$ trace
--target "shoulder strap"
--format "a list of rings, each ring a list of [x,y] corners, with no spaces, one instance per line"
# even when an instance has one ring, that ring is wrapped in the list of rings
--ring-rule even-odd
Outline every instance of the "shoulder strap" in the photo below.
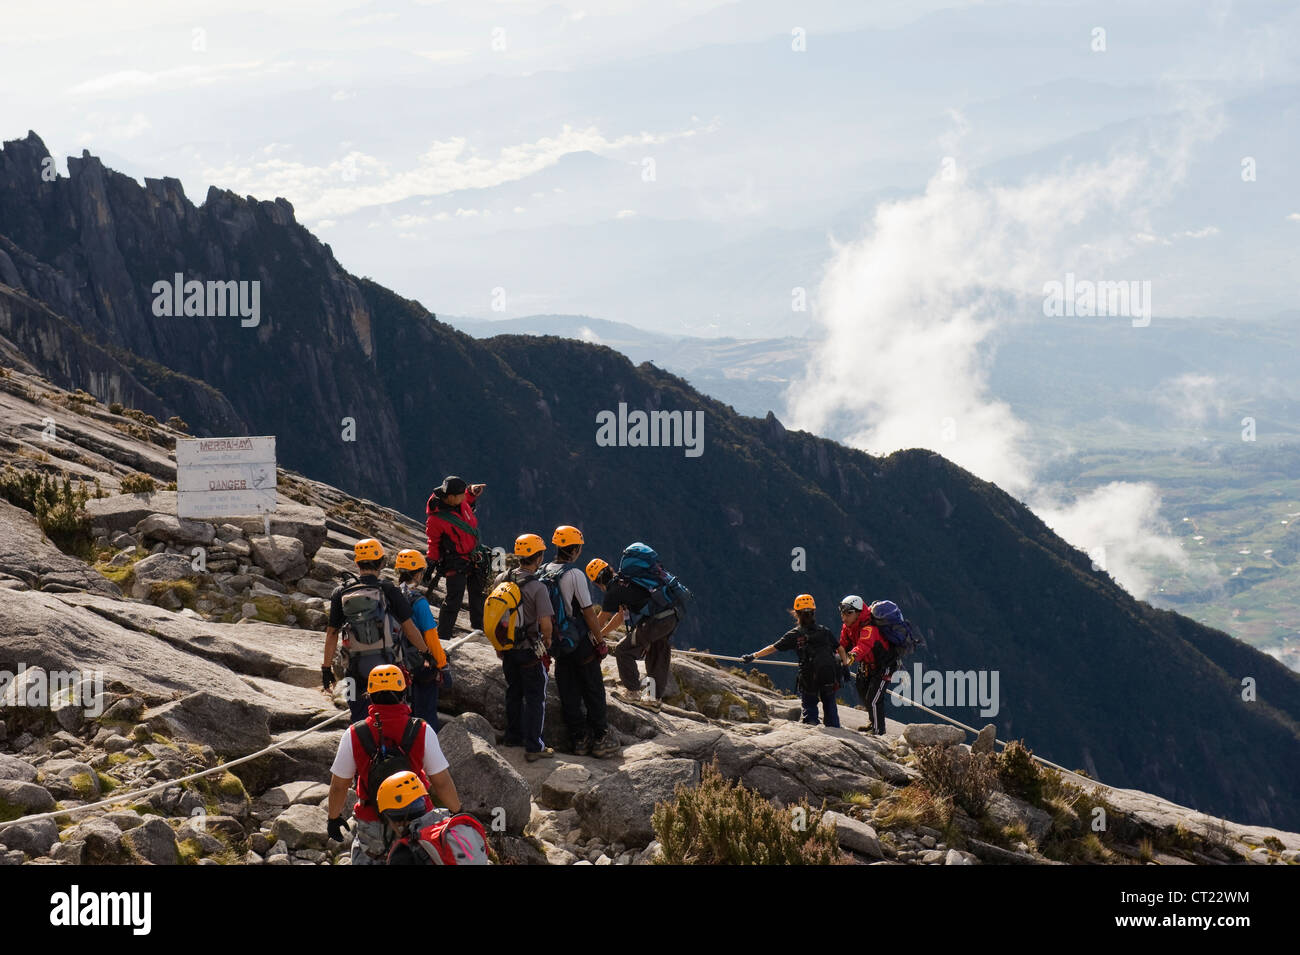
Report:
[[[375,738],[370,724],[366,721],[360,721],[352,725],[357,740],[361,745],[368,759],[373,759],[378,747],[378,742]]]
[[[407,725],[402,737],[400,746],[403,752],[409,754],[415,742],[418,733],[422,732],[424,724],[423,719],[416,717],[412,717],[408,719]]]
[[[443,520],[467,533],[477,543],[479,539],[479,530],[466,522],[457,514],[453,511],[449,510],[440,510],[437,514]]]

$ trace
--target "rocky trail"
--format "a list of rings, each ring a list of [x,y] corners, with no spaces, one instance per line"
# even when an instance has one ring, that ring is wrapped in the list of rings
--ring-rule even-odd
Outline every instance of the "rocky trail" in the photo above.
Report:
[[[293,473],[280,472],[278,508],[267,531],[258,517],[211,523],[176,518],[174,442],[185,430],[57,388],[18,365],[0,378],[0,462],[13,495],[21,473],[84,482],[86,522],[56,545],[29,510],[0,499],[0,669],[8,676],[0,694],[0,864],[345,864],[347,847],[326,841],[327,774],[345,719],[287,742],[344,708],[318,688],[327,598],[358,537],[378,536],[388,548],[424,547],[423,528],[402,515]],[[485,821],[501,862],[547,864],[644,864],[664,858],[651,815],[682,784],[696,784],[707,764],[785,807],[805,802],[817,811],[810,824],[833,826],[846,862],[885,864],[1296,863],[1300,835],[1217,820],[1141,792],[1110,789],[1075,773],[1013,794],[1004,774],[968,808],[945,792],[934,767],[984,765],[992,741],[943,724],[890,724],[883,738],[868,735],[866,713],[842,706],[840,730],[801,725],[797,701],[752,676],[677,654],[667,703],[656,713],[616,696],[613,659],[605,660],[610,722],[624,743],[620,755],[606,759],[563,755],[559,700],[550,681],[546,735],[558,756],[528,764],[521,749],[503,748],[504,679],[495,654],[480,634],[451,652],[454,683],[440,695],[444,724],[439,736],[465,807]],[[272,752],[226,770],[218,768],[269,746]],[[47,817],[103,800],[110,806]],[[1102,831],[1092,825],[1099,808],[1107,821]]]

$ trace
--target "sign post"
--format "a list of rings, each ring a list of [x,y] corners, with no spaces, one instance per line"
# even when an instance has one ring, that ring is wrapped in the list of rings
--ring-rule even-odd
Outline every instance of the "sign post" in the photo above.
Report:
[[[177,517],[204,519],[262,514],[269,535],[270,513],[276,511],[276,490],[277,478],[274,436],[178,439],[176,445],[178,502]]]

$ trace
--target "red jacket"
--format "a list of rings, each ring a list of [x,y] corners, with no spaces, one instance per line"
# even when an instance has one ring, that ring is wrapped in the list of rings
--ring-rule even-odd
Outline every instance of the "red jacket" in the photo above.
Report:
[[[426,507],[426,533],[428,544],[426,557],[430,566],[436,563],[444,556],[454,556],[467,557],[479,543],[473,536],[443,518],[442,514],[449,511],[457,516],[465,523],[477,530],[478,524],[474,508],[476,495],[467,490],[465,498],[458,509],[448,508],[433,494],[429,498]],[[449,554],[442,554],[444,536],[450,538],[453,552]]]
[[[400,743],[411,715],[410,707],[405,704],[377,705],[371,704],[368,709],[369,714],[365,722],[374,733],[376,715],[380,720],[383,740],[395,747]],[[368,777],[371,761],[357,736],[357,730],[354,726],[349,729],[353,756],[357,767],[356,786],[358,801],[353,810],[356,819],[373,822],[379,819],[378,810],[366,804],[370,795],[368,788]],[[415,773],[428,792],[430,783],[424,769],[425,733],[418,733],[408,755],[411,771]],[[426,796],[427,807],[432,810],[432,804]]]
[[[840,644],[846,652],[854,653],[865,669],[873,669],[875,664],[875,655],[877,648],[886,648],[886,641],[877,628],[870,624],[871,616],[869,608],[864,608],[857,620],[850,624],[842,624]]]

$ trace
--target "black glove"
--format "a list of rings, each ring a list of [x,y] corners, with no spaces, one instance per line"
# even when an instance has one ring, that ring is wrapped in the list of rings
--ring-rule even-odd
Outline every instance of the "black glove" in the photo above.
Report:
[[[332,689],[336,681],[331,667],[322,665],[321,669],[322,685],[324,690],[328,692]]]
[[[425,569],[422,579],[422,586],[429,587],[435,578],[437,564],[428,564]]]
[[[426,650],[420,654],[421,658],[428,667],[436,669],[436,664],[435,659],[431,652]]]
[[[840,669],[840,675],[843,682],[847,683],[851,677],[851,673],[849,665],[845,664],[841,664]]]
[[[328,819],[327,825],[328,835],[328,839],[340,842],[343,842],[343,834],[349,827],[341,816]]]
[[[741,657],[744,663],[749,664],[754,663],[755,655],[751,653],[752,654],[745,654]]]

